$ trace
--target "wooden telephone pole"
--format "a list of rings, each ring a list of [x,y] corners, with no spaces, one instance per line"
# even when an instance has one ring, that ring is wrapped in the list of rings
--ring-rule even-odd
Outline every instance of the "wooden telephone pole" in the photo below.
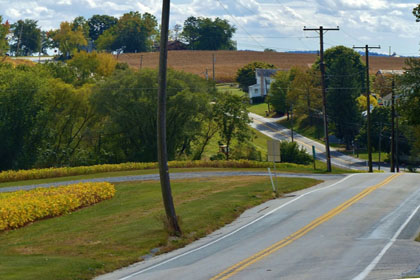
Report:
[[[308,28],[304,27],[303,31],[315,31],[320,34],[320,60],[321,82],[322,89],[323,107],[323,115],[324,127],[325,145],[327,165],[327,173],[332,171],[331,163],[331,159],[328,133],[328,122],[326,108],[326,95],[325,74],[324,51],[324,47],[323,36],[326,32],[331,31],[338,31],[340,27],[334,28],[323,28],[323,25],[318,28]]]
[[[171,190],[167,157],[166,128],[166,99],[167,77],[168,34],[169,24],[170,4],[170,0],[163,0],[161,31],[160,53],[159,62],[158,93],[157,131],[158,153],[159,169],[161,188],[164,205],[169,228],[168,230],[173,234],[179,236],[182,234],[177,218],[173,201]]]
[[[380,46],[374,47],[370,47],[367,45],[363,46],[365,47],[357,47],[353,46],[353,49],[365,49],[366,69],[366,87],[367,109],[367,134],[368,156],[368,160],[369,172],[371,173],[373,172],[372,159],[371,138],[371,127],[370,106],[370,89],[369,68],[369,49],[378,49],[382,48]]]

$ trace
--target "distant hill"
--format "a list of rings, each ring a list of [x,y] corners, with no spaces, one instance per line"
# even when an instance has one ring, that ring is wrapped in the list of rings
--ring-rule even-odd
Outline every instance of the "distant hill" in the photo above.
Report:
[[[306,52],[302,53],[266,52],[248,51],[169,51],[168,58],[168,66],[175,69],[196,74],[204,77],[207,68],[208,77],[212,78],[212,55],[215,54],[216,59],[215,68],[216,80],[220,82],[232,82],[234,81],[237,70],[245,65],[254,61],[260,61],[273,64],[280,69],[289,69],[294,66],[309,68],[315,62],[318,57],[316,51],[309,53]],[[157,68],[158,64],[159,53],[155,52],[151,53],[135,53],[122,54],[118,56],[118,61],[127,63],[134,68],[139,68],[140,64],[140,57],[142,55],[143,67],[148,68]],[[372,56],[370,61],[371,73],[374,74],[380,69],[393,70],[399,70],[403,69],[405,58],[401,57]]]

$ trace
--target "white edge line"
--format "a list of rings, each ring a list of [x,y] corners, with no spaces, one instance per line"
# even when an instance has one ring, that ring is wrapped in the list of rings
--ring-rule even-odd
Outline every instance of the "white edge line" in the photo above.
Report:
[[[375,267],[376,266],[387,251],[393,244],[397,239],[397,238],[401,233],[414,216],[420,208],[420,204],[411,214],[407,219],[400,227],[394,235],[386,245],[370,264],[363,270],[360,274],[353,278],[353,280],[364,280],[368,275]]]
[[[195,252],[210,246],[228,237],[233,235],[243,229],[248,227],[266,217],[277,211],[298,200],[312,193],[330,188],[352,177],[361,174],[352,174],[347,176],[339,181],[331,185],[325,187],[310,191],[301,195],[278,207],[270,211],[256,219],[225,235],[213,241],[201,246],[171,258],[149,267],[133,273],[126,276],[122,278],[119,278],[119,280],[126,280],[143,273],[165,264],[177,259]]]

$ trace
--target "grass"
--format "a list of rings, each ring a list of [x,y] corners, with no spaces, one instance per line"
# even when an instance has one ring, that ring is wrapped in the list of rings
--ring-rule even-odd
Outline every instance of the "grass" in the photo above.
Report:
[[[271,186],[268,178],[254,177],[231,177],[227,178],[207,178],[172,181],[173,193],[178,215],[182,221],[181,225],[184,235],[178,239],[168,239],[168,235],[163,229],[162,222],[159,218],[163,213],[159,182],[136,182],[116,184],[116,196],[112,199],[61,217],[43,220],[19,229],[0,233],[0,279],[6,280],[19,279],[62,279],[90,279],[96,275],[112,271],[140,260],[154,248],[159,248],[162,253],[185,245],[231,222],[245,210],[272,198]],[[320,182],[312,179],[282,178],[279,182],[279,191],[286,193],[312,186]]]
[[[216,87],[218,91],[223,92],[228,92],[232,94],[240,97],[247,96],[247,94],[239,88],[237,84],[233,83],[228,83],[230,84],[218,84]]]
[[[314,125],[309,125],[305,115],[304,117],[298,118],[293,120],[293,127],[294,131],[306,137],[316,141],[321,142],[324,137],[324,133],[322,123],[314,121]],[[283,126],[290,129],[292,126],[292,122],[291,120],[283,119],[285,120],[280,120],[278,123]]]
[[[253,104],[248,107],[248,111],[267,118],[266,111],[268,111],[268,104],[264,102],[263,103]],[[270,112],[269,115],[269,117],[275,114],[275,112]]]
[[[354,154],[354,156],[352,151],[341,151],[345,154],[356,157],[364,160],[368,160],[368,153],[364,151],[365,152],[359,152],[359,156],[357,157],[357,153]],[[379,160],[379,153],[377,152],[372,152],[372,161],[374,162],[378,162]],[[381,162],[383,162],[388,158],[388,154],[384,152],[382,152],[381,155]]]

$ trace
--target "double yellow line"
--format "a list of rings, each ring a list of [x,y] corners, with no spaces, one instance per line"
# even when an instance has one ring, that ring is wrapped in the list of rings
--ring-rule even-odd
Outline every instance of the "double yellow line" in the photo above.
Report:
[[[387,184],[400,175],[401,174],[394,174],[386,179],[380,183],[365,189],[361,192],[345,202],[316,219],[304,227],[294,233],[263,250],[251,256],[232,266],[220,273],[210,279],[211,280],[224,280],[229,278],[241,271],[252,264],[258,261],[284,247],[298,239],[317,227],[322,224],[329,220],[343,211],[355,203],[368,195],[377,189]]]

